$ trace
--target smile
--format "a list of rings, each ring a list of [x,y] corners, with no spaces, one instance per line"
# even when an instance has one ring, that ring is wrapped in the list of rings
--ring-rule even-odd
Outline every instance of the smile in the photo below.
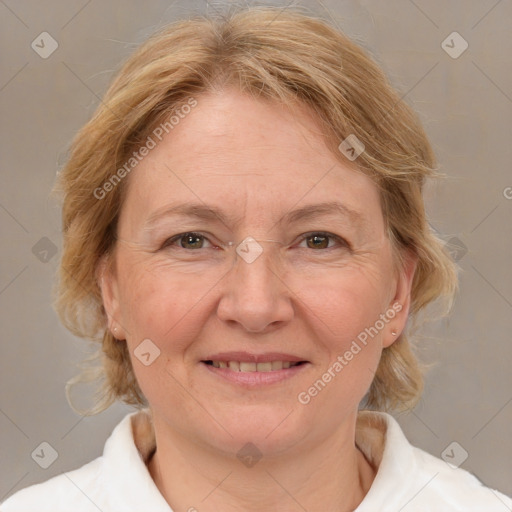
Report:
[[[260,362],[230,361],[202,361],[206,364],[218,368],[228,369],[235,372],[269,372],[282,370],[305,363],[304,361],[295,362],[287,361],[276,361]]]
[[[216,379],[249,389],[275,384],[291,379],[295,376],[305,371],[311,364],[307,361],[290,361],[282,360],[262,361],[258,362],[252,361],[240,361],[232,360],[228,361],[212,360],[203,360],[200,365],[211,375]]]

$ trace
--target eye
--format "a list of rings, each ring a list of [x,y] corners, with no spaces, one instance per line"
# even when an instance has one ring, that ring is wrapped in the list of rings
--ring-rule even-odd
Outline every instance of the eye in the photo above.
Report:
[[[199,233],[191,232],[186,233],[182,233],[175,236],[166,240],[163,245],[162,248],[170,247],[175,245],[175,242],[179,242],[177,246],[180,249],[203,249],[203,242],[208,239]]]
[[[317,249],[331,249],[334,247],[329,247],[330,240],[334,240],[336,242],[341,246],[346,248],[350,248],[349,244],[342,238],[336,235],[324,232],[312,232],[314,233],[309,233],[304,236],[303,239],[307,244],[308,248]]]
[[[174,236],[166,240],[161,248],[175,247],[179,249],[186,249],[195,250],[204,249],[204,242],[209,240],[203,235],[196,232],[186,232]],[[350,249],[350,245],[342,238],[334,234],[323,232],[313,232],[307,234],[301,239],[307,243],[307,248],[316,250],[323,249],[335,249],[330,242],[332,241],[336,242],[339,246]]]

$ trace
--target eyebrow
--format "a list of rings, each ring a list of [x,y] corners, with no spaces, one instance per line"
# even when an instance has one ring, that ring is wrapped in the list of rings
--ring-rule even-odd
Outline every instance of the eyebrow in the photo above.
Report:
[[[348,218],[352,223],[361,228],[366,225],[366,218],[360,213],[337,201],[332,201],[309,205],[293,210],[285,214],[276,224],[291,224],[306,220],[313,220],[317,218],[332,215],[337,215]],[[170,206],[156,211],[150,215],[144,225],[145,228],[149,228],[158,221],[163,218],[173,216],[192,217],[207,221],[219,221],[227,226],[232,222],[236,227],[242,219],[240,217],[231,219],[219,208],[199,203],[183,203]]]

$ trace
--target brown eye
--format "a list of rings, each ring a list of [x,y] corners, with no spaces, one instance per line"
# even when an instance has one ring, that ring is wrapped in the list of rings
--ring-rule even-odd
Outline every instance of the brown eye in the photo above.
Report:
[[[338,245],[347,248],[349,247],[348,243],[343,239],[335,235],[321,232],[311,233],[303,237],[307,244],[307,248],[314,249],[330,249],[335,247],[329,245],[330,241],[332,240],[338,243]]]
[[[202,249],[204,242],[206,239],[204,236],[198,233],[188,232],[190,233],[182,233],[171,238],[165,241],[163,248],[175,246],[182,249]]]
[[[314,235],[307,237],[308,242],[308,246],[309,248],[320,249],[324,249],[328,247],[329,245],[329,238],[328,236],[320,235]]]

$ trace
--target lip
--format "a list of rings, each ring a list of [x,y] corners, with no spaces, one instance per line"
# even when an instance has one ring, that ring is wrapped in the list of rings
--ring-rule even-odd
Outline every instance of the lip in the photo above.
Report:
[[[240,372],[234,371],[228,368],[217,368],[207,364],[202,360],[199,365],[215,376],[224,380],[247,388],[251,388],[283,382],[302,372],[310,366],[309,362],[299,365],[293,366],[287,369],[277,370],[266,372]],[[260,359],[256,362],[266,362],[274,360],[284,360],[279,358],[264,360]],[[275,354],[266,354],[265,357],[275,357]],[[292,362],[305,361],[297,358]],[[234,361],[238,360],[237,358],[228,360]],[[249,359],[242,359],[242,361],[249,361]]]
[[[284,361],[295,362],[307,361],[303,358],[298,357],[290,354],[274,352],[270,352],[259,354],[251,353],[243,351],[232,352],[225,352],[209,355],[201,360],[204,361],[231,361],[254,362],[258,363],[261,362]]]

